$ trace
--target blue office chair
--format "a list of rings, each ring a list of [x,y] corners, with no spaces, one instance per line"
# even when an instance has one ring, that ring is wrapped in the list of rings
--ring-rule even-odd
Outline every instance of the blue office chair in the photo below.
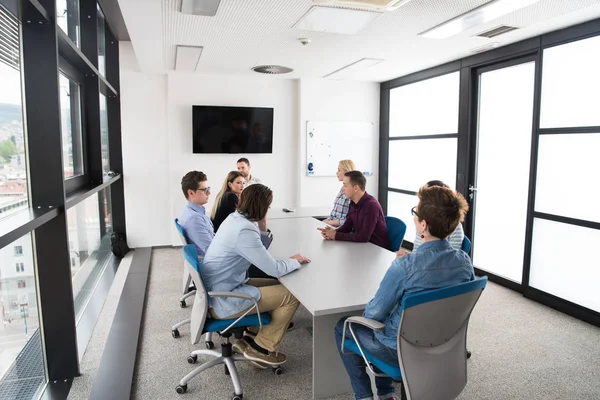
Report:
[[[395,252],[399,250],[403,240],[406,230],[406,224],[401,220],[395,217],[387,216],[386,215],[385,220],[388,232],[388,236],[391,247],[390,250]]]
[[[191,274],[187,270],[184,264],[183,273],[183,282],[182,295],[179,300],[182,308],[187,307],[186,299],[196,294],[196,290],[190,289],[190,285],[192,282]],[[184,246],[190,243],[188,236],[182,226],[178,223],[178,219],[175,218],[174,222],[183,246]],[[188,318],[172,326],[172,335],[175,339],[180,337],[179,328],[190,323],[190,319]],[[205,346],[209,349],[214,349],[214,343],[210,332],[205,335]]]
[[[467,236],[465,235],[463,239],[462,245],[461,248],[465,253],[469,254],[469,252],[471,248],[471,242]]]
[[[221,346],[221,352],[208,349],[193,350],[187,360],[191,364],[197,363],[198,355],[206,355],[214,358],[198,367],[181,379],[176,389],[177,393],[182,394],[187,391],[187,384],[192,378],[215,365],[224,364],[226,374],[230,375],[234,388],[234,394],[231,400],[242,400],[243,394],[241,382],[235,365],[236,361],[250,361],[240,354],[234,354],[229,339],[233,335],[238,339],[242,338],[245,328],[251,326],[258,326],[260,331],[261,327],[270,323],[271,319],[269,313],[260,313],[257,301],[247,294],[234,292],[207,292],[201,277],[201,263],[194,245],[190,244],[183,247],[184,258],[186,267],[196,285],[196,293],[191,318],[191,344],[197,344],[204,333],[215,332],[225,339]],[[251,300],[254,305],[240,317],[229,319],[213,319],[209,312],[210,299],[217,297],[236,297]],[[282,372],[281,367],[273,367],[274,372],[278,375]],[[252,310],[256,310],[256,314],[249,314]]]
[[[352,329],[352,324],[359,324],[378,331],[383,330],[385,325],[377,321],[362,317],[350,317],[345,321],[343,333],[344,338],[348,327],[354,340],[348,338],[342,342],[341,352],[350,351],[363,357],[368,368],[375,376],[387,376],[397,381],[401,381],[408,400],[414,399],[441,400],[456,398],[466,386],[467,378],[466,336],[469,319],[472,311],[487,283],[487,277],[482,277],[475,280],[440,289],[408,294],[402,300],[401,306],[403,311],[398,330],[397,345],[399,365],[390,365],[378,360],[360,347]],[[373,366],[377,367],[383,373],[375,372]]]

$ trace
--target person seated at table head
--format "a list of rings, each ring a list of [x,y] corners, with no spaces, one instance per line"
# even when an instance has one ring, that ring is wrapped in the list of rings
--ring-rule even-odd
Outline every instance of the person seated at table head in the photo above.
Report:
[[[230,171],[227,176],[220,191],[216,196],[210,216],[214,226],[215,232],[217,232],[221,224],[230,214],[236,210],[238,203],[239,197],[243,190],[245,180],[242,174],[238,171]]]
[[[461,194],[444,187],[434,186],[430,187],[424,186],[418,192],[419,203],[412,211],[414,224],[423,244],[414,252],[394,260],[385,275],[373,299],[367,305],[362,316],[381,322],[385,325],[384,330],[376,332],[361,325],[353,325],[353,330],[362,348],[385,363],[398,365],[397,344],[398,328],[402,311],[400,305],[403,297],[410,293],[441,288],[469,281],[474,279],[474,270],[469,256],[464,252],[454,249],[446,239],[463,219],[468,209],[467,203]],[[356,399],[373,399],[370,379],[366,372],[364,360],[361,356],[354,354],[342,354],[340,350],[343,332],[344,316],[338,323],[335,329],[335,336],[343,363],[350,377]],[[379,399],[395,399],[391,378],[375,378]],[[350,331],[346,330],[346,338],[351,338]]]
[[[221,225],[204,258],[201,274],[208,291],[222,291],[243,293],[251,296],[257,301],[260,312],[271,312],[271,323],[263,326],[253,339],[251,334],[237,342],[236,347],[242,350],[245,357],[259,363],[277,365],[284,363],[287,359],[285,355],[276,351],[299,304],[298,300],[281,284],[275,279],[246,278],[251,263],[269,275],[278,278],[300,268],[301,264],[311,262],[307,257],[297,254],[286,259],[276,260],[262,244],[260,231],[266,231],[268,209],[273,199],[273,193],[269,188],[261,184],[255,184],[245,189],[241,194],[236,212],[229,215]],[[210,311],[213,318],[225,319],[237,318],[254,305],[250,300],[232,297],[211,299],[212,307]],[[256,313],[255,308],[250,313]]]
[[[245,180],[244,187],[245,188],[249,186],[254,184],[261,183],[260,179],[250,174],[251,166],[249,160],[243,157],[237,160],[237,169],[243,176]]]
[[[458,250],[462,250],[462,244],[464,237],[464,233],[462,225],[463,220],[461,220],[454,231],[446,238],[450,243],[451,247]],[[449,188],[449,186],[443,182],[439,180],[433,180],[426,183],[423,187],[431,187],[435,186]],[[416,251],[422,243],[422,239],[418,233],[416,232],[413,244],[413,251]],[[397,253],[397,257],[402,257],[408,253],[406,250],[400,249]]]
[[[345,223],[336,230],[329,226],[325,228],[318,228],[321,232],[324,239],[329,240],[335,240],[359,242],[370,242],[387,249],[390,248],[386,223],[383,211],[377,199],[370,195],[366,191],[366,177],[359,171],[349,171],[344,174],[343,181],[343,189],[345,196],[351,200],[348,214]]]
[[[206,214],[205,205],[208,201],[210,196],[210,188],[208,185],[207,176],[203,172],[197,171],[189,171],[182,179],[181,184],[183,193],[187,200],[183,210],[178,219],[178,222],[185,232],[190,243],[195,245],[197,251],[199,256],[204,256],[214,236],[214,228],[210,218]]]
[[[343,185],[334,201],[334,206],[328,218],[323,221],[329,225],[336,227],[343,225],[346,219],[351,201],[344,193]],[[350,171],[356,170],[354,162],[348,158],[339,162],[337,170],[337,177],[340,182],[343,182],[344,174]]]

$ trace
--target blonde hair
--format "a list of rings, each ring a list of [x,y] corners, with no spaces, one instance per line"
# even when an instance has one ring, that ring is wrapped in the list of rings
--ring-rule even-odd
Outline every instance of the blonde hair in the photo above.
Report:
[[[215,201],[212,208],[210,218],[214,220],[218,208],[224,195],[228,192],[232,191],[228,184],[228,183],[232,183],[239,177],[244,177],[239,171],[230,171],[224,181],[220,191],[215,197]]]
[[[339,160],[339,165],[343,171],[347,172],[357,170],[353,161],[349,159],[345,159],[340,161]]]

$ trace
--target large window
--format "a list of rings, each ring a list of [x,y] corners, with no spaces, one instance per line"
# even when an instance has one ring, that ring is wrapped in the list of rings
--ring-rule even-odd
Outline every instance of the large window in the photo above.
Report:
[[[73,280],[73,294],[75,301],[75,309],[77,317],[81,315],[87,302],[104,270],[110,257],[110,230],[112,223],[110,212],[110,201],[103,190],[68,210],[67,215],[68,231],[71,268]],[[109,229],[105,228],[109,224]]]
[[[600,280],[600,262],[594,251],[600,239],[600,210],[598,206],[600,173],[600,116],[597,95],[600,91],[600,51],[600,35],[586,39],[546,49],[543,53],[542,87],[536,185],[530,275],[530,286],[600,313],[600,304],[597,287]]]
[[[63,152],[64,176],[66,179],[84,174],[82,135],[81,110],[81,92],[80,85],[76,82],[70,79],[61,73],[59,78],[60,90],[61,117]]]
[[[98,70],[101,75],[105,76],[106,54],[105,19],[103,14],[98,4],[97,9],[97,28],[98,36],[97,40],[98,50]]]
[[[25,156],[25,136],[24,131],[19,50],[20,34],[18,22],[0,8],[0,219],[28,207],[28,195],[27,172]]]
[[[108,125],[107,102],[106,96],[101,93],[100,96],[100,130],[101,134],[102,162],[102,167],[103,173],[107,173],[110,169],[109,158],[109,148]]]
[[[0,249],[0,317],[2,321],[0,328],[0,382],[9,380],[21,382],[30,388],[30,394],[34,394],[45,381],[44,364],[39,327],[39,319],[33,249],[31,235],[27,234],[4,248]],[[27,357],[21,356],[27,347]]]
[[[451,187],[455,188],[456,176],[458,132],[459,72],[456,72],[395,88],[390,90],[389,123],[389,143],[387,209],[387,215],[398,217],[406,223],[407,229],[404,240],[413,241],[416,234],[410,210],[419,202],[416,193],[421,186],[432,180],[442,180]]]
[[[62,31],[66,33],[71,40],[78,46],[80,45],[80,38],[79,4],[79,0],[56,0],[56,22]]]

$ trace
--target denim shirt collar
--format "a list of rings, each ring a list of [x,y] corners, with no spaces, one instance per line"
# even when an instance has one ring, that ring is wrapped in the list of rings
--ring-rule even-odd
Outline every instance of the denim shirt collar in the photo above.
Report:
[[[451,249],[450,243],[446,240],[436,240],[434,241],[426,242],[419,246],[416,251],[421,253],[421,249],[428,250],[428,249],[435,250]]]
[[[187,203],[187,207],[191,208],[192,210],[201,214],[206,214],[205,207],[203,206],[199,206],[192,202],[188,200]]]

